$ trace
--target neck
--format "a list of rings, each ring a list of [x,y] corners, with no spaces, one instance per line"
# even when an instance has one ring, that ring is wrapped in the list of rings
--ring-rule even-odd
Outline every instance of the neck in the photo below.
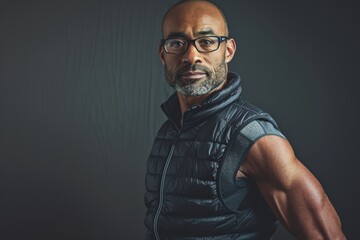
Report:
[[[195,106],[193,105],[198,105],[205,101],[212,93],[221,89],[225,86],[226,82],[225,80],[223,83],[221,83],[218,87],[207,93],[203,95],[199,96],[187,96],[182,94],[178,92],[177,93],[178,98],[182,116],[181,119],[181,123],[180,121],[181,127],[183,124],[183,119],[184,113],[190,109],[190,107]]]

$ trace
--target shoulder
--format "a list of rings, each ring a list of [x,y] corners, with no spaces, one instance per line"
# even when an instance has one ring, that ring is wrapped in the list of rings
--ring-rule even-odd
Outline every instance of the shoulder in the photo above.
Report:
[[[288,141],[284,138],[280,136],[271,134],[259,137],[251,147],[245,160],[243,164],[240,168],[240,171],[244,173],[248,177],[252,178],[256,180],[266,179],[267,182],[275,181],[278,185],[280,183],[284,184],[288,181],[285,180],[300,168],[302,168],[302,165],[295,155],[292,147]]]
[[[234,140],[235,152],[241,151],[245,151],[239,159],[238,167],[240,165],[238,176],[244,176],[256,178],[257,175],[262,174],[262,172],[267,171],[271,164],[275,167],[279,165],[276,161],[286,159],[288,157],[281,157],[281,159],[277,158],[280,153],[290,152],[287,150],[292,150],[290,145],[283,134],[274,125],[274,124],[266,120],[260,119],[252,121],[239,130]],[[289,156],[292,154],[286,154]]]

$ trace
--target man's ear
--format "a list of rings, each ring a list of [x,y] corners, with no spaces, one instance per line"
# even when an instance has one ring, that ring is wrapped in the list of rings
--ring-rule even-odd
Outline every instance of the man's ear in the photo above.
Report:
[[[229,63],[232,59],[235,53],[236,49],[236,43],[234,39],[232,38],[231,38],[227,40],[226,45],[226,57],[225,59],[226,63]]]
[[[164,54],[164,50],[162,44],[159,44],[159,53],[160,59],[163,65],[165,65]]]

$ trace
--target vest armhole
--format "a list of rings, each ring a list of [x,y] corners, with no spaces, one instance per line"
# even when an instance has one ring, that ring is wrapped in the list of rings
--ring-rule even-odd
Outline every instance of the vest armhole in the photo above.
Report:
[[[244,162],[251,147],[257,140],[266,135],[275,135],[286,139],[284,135],[270,122],[263,119],[256,119],[237,129],[234,133],[233,138],[224,156],[220,169],[217,181],[220,201],[222,202],[224,206],[234,212],[238,212],[239,210],[241,199],[244,198],[247,193],[246,189],[240,190],[236,182],[236,174],[242,163]]]

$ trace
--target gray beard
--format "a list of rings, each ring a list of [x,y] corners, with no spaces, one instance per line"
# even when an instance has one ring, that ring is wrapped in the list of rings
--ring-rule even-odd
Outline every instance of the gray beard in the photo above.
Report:
[[[165,77],[170,86],[174,88],[178,92],[186,96],[200,96],[212,91],[224,82],[226,77],[227,70],[227,66],[224,60],[215,70],[211,75],[208,70],[207,72],[206,79],[201,81],[199,84],[197,81],[182,81],[181,77],[177,75],[172,75],[168,70],[165,65]]]

